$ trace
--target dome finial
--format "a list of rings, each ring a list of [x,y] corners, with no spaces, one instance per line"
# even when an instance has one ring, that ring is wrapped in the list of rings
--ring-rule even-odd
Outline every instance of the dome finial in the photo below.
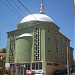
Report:
[[[40,10],[40,14],[44,14],[44,4],[43,0],[41,0],[41,5]]]

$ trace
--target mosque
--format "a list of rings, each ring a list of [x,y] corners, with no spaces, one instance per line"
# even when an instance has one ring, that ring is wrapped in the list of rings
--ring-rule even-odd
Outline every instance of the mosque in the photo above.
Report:
[[[69,39],[60,32],[59,31],[60,28],[59,28],[49,16],[45,15],[44,10],[44,5],[43,0],[42,0],[41,4],[40,13],[38,14],[31,14],[23,18],[21,21],[17,26],[16,30],[14,30],[6,33],[8,34],[7,41],[8,39],[7,44],[6,61],[6,65],[5,65],[8,70],[8,68],[13,69],[14,67],[15,71],[15,75],[25,75],[25,73],[29,73],[31,72],[40,74],[40,73],[47,75],[52,75],[52,73],[56,70],[63,70],[67,69],[66,64],[67,66],[67,52],[68,50],[68,55],[69,55],[68,59],[69,63],[69,67],[70,67],[73,61],[73,49],[74,48],[70,47],[70,39]]]

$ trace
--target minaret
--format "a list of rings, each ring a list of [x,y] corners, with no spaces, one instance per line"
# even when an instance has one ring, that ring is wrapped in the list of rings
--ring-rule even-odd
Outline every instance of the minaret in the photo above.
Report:
[[[43,0],[41,2],[40,13],[40,14],[44,14],[44,5]]]

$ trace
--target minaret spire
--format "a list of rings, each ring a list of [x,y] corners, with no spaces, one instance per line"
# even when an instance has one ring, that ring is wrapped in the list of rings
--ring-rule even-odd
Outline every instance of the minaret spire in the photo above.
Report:
[[[43,0],[41,0],[41,5],[40,10],[40,14],[44,14],[44,4]]]

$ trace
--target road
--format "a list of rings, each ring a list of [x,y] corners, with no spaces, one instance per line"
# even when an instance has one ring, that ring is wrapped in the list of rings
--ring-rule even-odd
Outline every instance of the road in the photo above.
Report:
[[[74,75],[75,75],[75,73],[71,74]]]

